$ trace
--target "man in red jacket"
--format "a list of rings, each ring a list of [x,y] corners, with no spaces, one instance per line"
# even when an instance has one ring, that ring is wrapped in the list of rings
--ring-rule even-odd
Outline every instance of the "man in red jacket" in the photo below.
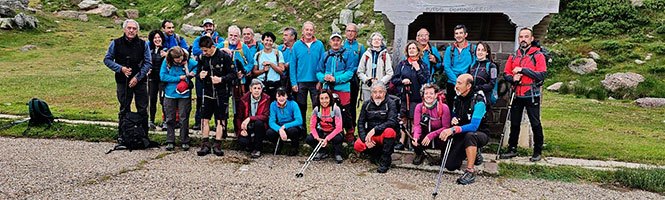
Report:
[[[238,137],[238,143],[241,148],[245,148],[249,151],[251,151],[251,158],[257,158],[261,156],[262,146],[262,142],[266,135],[267,125],[269,114],[270,98],[267,94],[263,93],[263,85],[261,81],[257,79],[253,79],[250,85],[250,91],[243,95],[241,99],[242,104],[238,104],[238,116],[240,117],[235,119],[236,134]]]
[[[526,108],[528,117],[533,131],[535,147],[533,156],[529,160],[533,162],[540,161],[543,143],[543,133],[540,118],[540,108],[541,87],[546,75],[546,59],[539,46],[532,44],[534,39],[532,30],[528,28],[522,28],[519,33],[520,48],[512,55],[508,59],[505,66],[505,74],[504,78],[515,86],[515,98],[513,102],[510,115],[511,121],[509,144],[508,152],[501,156],[502,159],[507,159],[517,156],[516,148],[518,141],[523,110]]]

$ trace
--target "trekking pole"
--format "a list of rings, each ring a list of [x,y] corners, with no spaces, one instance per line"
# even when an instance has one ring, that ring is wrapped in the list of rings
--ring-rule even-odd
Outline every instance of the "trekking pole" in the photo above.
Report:
[[[514,88],[512,94],[511,93],[511,98],[508,105],[508,110],[506,120],[504,123],[504,126],[502,131],[501,138],[500,142],[498,146],[495,160],[498,160],[500,157],[500,151],[505,139],[505,135],[506,130],[505,126],[506,122],[507,122],[511,120],[511,110],[514,97],[516,92],[516,88]]]
[[[305,163],[301,168],[299,172],[296,174],[296,178],[300,178],[303,177],[303,173],[305,169],[309,166],[314,157],[318,152],[321,148],[323,143],[322,141],[324,140],[321,140],[314,149],[312,153],[308,158]]]
[[[277,154],[278,149],[279,145],[281,139],[279,138],[278,137],[276,144],[274,152],[273,157],[271,160],[271,163],[269,167],[271,169],[273,168],[274,164],[275,157]]]
[[[446,162],[448,157],[452,142],[453,142],[453,138],[451,137],[446,146],[446,147],[443,159],[442,157],[442,162],[438,176],[434,192],[432,194],[432,199],[436,199],[437,194],[438,196],[438,191],[442,175]]]

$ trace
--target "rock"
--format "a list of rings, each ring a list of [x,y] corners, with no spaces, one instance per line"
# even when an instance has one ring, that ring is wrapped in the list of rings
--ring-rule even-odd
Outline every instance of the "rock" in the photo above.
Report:
[[[80,21],[84,21],[85,22],[89,21],[89,19],[86,14],[82,14],[78,16],[78,18]]]
[[[374,25],[376,22],[376,20],[371,20],[369,24],[370,25]]]
[[[20,50],[22,52],[23,52],[36,49],[37,47],[33,45],[27,45],[23,46]]]
[[[592,58],[595,60],[600,59],[600,55],[597,53],[592,51],[588,53],[591,57]]]
[[[608,99],[609,100],[617,100],[615,98],[610,96]]]
[[[194,26],[187,24],[183,24],[181,28],[181,31],[186,34],[191,35],[195,35],[199,34],[205,30],[202,27]]]
[[[183,19],[187,19],[192,17],[193,15],[194,17],[194,13],[187,13],[189,14],[185,15]]]
[[[643,82],[645,80],[643,76],[639,74],[631,72],[627,72],[625,73],[620,73],[608,74],[606,75],[604,80],[601,81],[601,82],[605,88],[613,92],[614,92],[619,89],[623,88],[628,89],[633,89],[637,87],[639,83]]]
[[[23,13],[19,13],[19,14],[15,16],[13,21],[19,29],[32,29],[36,28],[39,21],[35,18],[31,16],[27,15],[26,15]]]
[[[358,10],[354,12],[354,18],[358,18],[364,15],[364,12],[363,12],[359,10]]]
[[[638,6],[639,7],[643,5],[643,0],[631,0],[631,4],[634,6]]]
[[[98,7],[100,3],[100,1],[90,0],[84,0],[78,4],[79,8],[82,10],[88,10],[93,9]]]
[[[651,53],[647,54],[647,56],[645,58],[646,61],[651,60],[653,54]]]
[[[16,14],[16,12],[7,6],[0,6],[0,17],[14,17]]]
[[[119,25],[123,23],[124,21],[120,19],[115,19],[114,22],[114,24]]]
[[[58,17],[60,17],[74,19],[78,18],[79,14],[80,16],[79,12],[75,11],[59,11],[57,14]]]
[[[639,65],[646,63],[646,62],[642,60],[637,59],[634,61],[636,64],[641,64]]]
[[[258,42],[257,43],[258,46],[258,43],[262,43],[261,36],[262,38],[262,34],[258,33],[254,33],[254,41]]]
[[[32,9],[28,7],[29,0],[0,0],[0,6],[4,6],[15,9],[20,9],[29,11],[32,10]],[[13,17],[15,16],[10,16]]]
[[[338,21],[338,19],[334,19],[331,25],[332,32],[341,33],[341,29],[336,25]]]
[[[267,2],[265,5],[266,8],[271,9],[275,9],[277,6],[277,2],[271,1],[273,2]]]
[[[116,15],[117,10],[118,10],[115,6],[108,4],[102,4],[100,5],[99,6],[101,11],[100,14],[103,17],[110,17]]]
[[[343,24],[346,25],[353,22],[353,12],[351,10],[347,9],[343,9],[340,13],[339,20],[339,24]]]
[[[233,5],[236,1],[237,0],[225,0],[223,4],[221,5],[225,6],[229,6]]]
[[[665,98],[642,98],[635,100],[635,102],[638,106],[645,108],[650,108],[665,107]]]
[[[499,174],[498,165],[498,163],[492,162],[484,162],[484,168],[483,172],[490,174]]]
[[[583,59],[578,59],[571,62],[568,66],[568,68],[577,73],[581,75],[585,75],[587,74],[594,73],[597,69],[597,63],[593,60],[595,59],[587,58],[581,58]]]
[[[5,30],[13,29],[14,24],[13,22],[13,18],[0,18],[0,29],[7,29]]]
[[[194,8],[199,6],[199,3],[195,0],[190,0],[189,6],[191,7],[195,7]]]
[[[361,4],[362,4],[363,0],[354,0],[350,2],[344,7],[347,9],[354,9]]]
[[[125,12],[125,16],[129,19],[135,19],[139,18],[139,11],[135,9],[127,9],[123,12]]]
[[[546,88],[547,90],[552,91],[558,91],[561,87],[563,84],[562,82],[558,82],[556,83],[555,83]]]

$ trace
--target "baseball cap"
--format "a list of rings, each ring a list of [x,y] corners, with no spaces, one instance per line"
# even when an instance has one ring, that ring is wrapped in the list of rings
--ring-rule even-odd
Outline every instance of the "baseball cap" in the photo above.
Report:
[[[332,33],[330,37],[328,38],[331,39],[335,37],[339,37],[338,38],[342,39],[342,35],[341,37],[340,33]]]
[[[203,22],[203,26],[204,25],[208,23],[215,25],[214,24],[214,23],[212,19],[208,18],[209,19],[205,19]]]

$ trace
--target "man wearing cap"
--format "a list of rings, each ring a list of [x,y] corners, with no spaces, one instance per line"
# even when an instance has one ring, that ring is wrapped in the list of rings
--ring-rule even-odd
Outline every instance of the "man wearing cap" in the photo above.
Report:
[[[207,19],[203,20],[203,25],[204,31],[200,34],[202,35],[198,37],[193,41],[192,48],[192,53],[196,59],[202,52],[199,45],[200,37],[207,36],[213,39],[213,46],[217,46],[219,43],[224,42],[225,39],[219,35],[219,34],[215,29],[215,25],[212,19]],[[203,86],[199,77],[197,75],[195,84],[196,88],[196,93],[197,97],[196,100],[195,123],[192,128],[199,131],[200,127],[201,116],[200,111],[202,95],[202,88]]]
[[[356,55],[353,51],[342,49],[342,36],[338,33],[332,33],[329,39],[329,44],[331,45],[331,49],[324,53],[318,66],[316,76],[322,89],[331,89],[338,97],[341,102],[343,126],[345,128],[346,132],[344,137],[346,141],[351,141],[355,140],[354,133],[352,110],[350,106],[351,97],[350,96],[351,83],[350,82],[354,74],[353,60],[357,60]]]
[[[313,22],[308,21],[303,24],[302,31],[302,38],[293,45],[293,54],[290,61],[289,74],[293,92],[297,93],[296,101],[301,111],[301,118],[304,119],[307,108],[307,94],[309,94],[312,104],[315,104],[318,92],[316,88],[318,80],[317,79],[317,67],[320,63],[325,52],[325,48],[322,42],[318,41],[314,35],[315,31],[315,26]]]
[[[242,103],[238,105],[238,121],[240,122],[236,129],[236,133],[238,137],[238,143],[241,148],[245,148],[251,152],[251,158],[257,158],[261,156],[262,146],[262,142],[265,136],[268,127],[268,123],[270,104],[270,98],[267,94],[263,93],[263,83],[258,79],[253,79],[250,85],[250,91],[245,94],[241,99]]]

